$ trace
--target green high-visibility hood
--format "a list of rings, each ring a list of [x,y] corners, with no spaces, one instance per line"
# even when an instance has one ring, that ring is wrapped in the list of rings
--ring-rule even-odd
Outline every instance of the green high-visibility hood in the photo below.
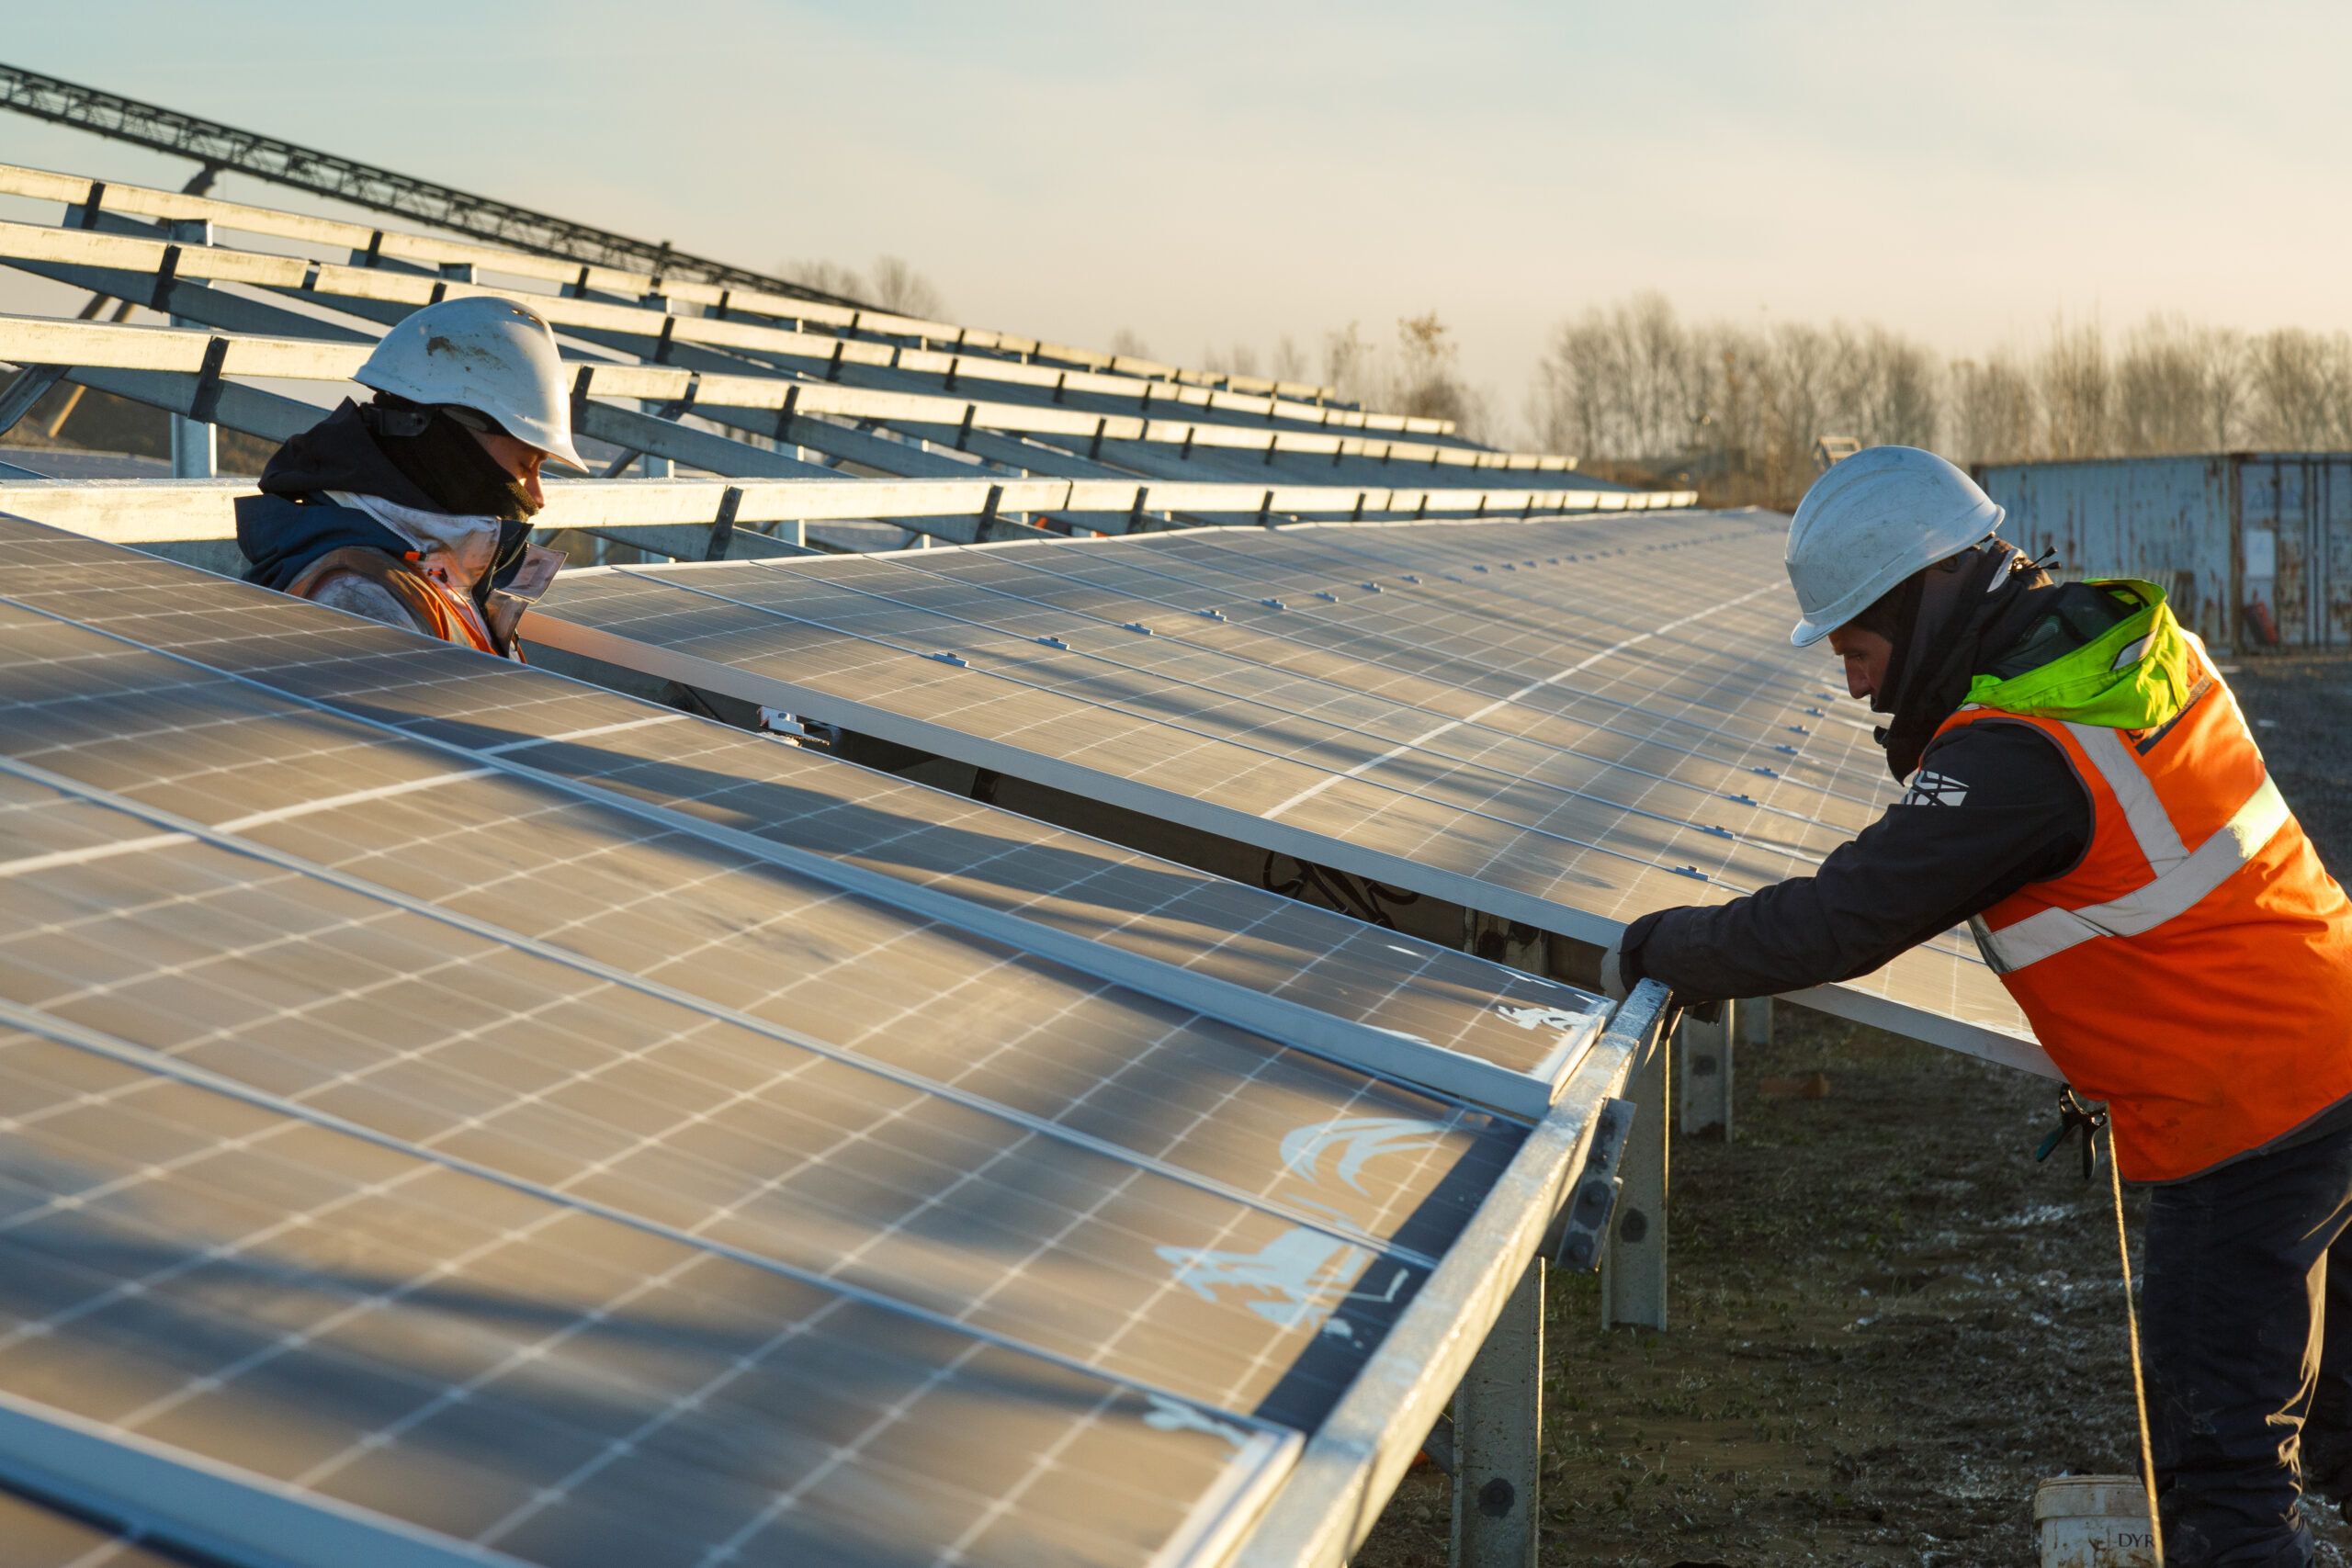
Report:
[[[2142,607],[2089,642],[2038,668],[2007,679],[1981,673],[1973,679],[1964,701],[2009,713],[2120,729],[2145,729],[2166,724],[2188,705],[2196,659],[2160,588],[2148,581],[2125,579],[2094,584],[2110,593],[2136,600]]]

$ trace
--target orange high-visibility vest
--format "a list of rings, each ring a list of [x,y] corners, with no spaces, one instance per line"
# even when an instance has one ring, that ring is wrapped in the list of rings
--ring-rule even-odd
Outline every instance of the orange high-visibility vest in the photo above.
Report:
[[[519,646],[502,649],[470,598],[453,587],[436,572],[419,569],[413,559],[398,560],[383,551],[362,546],[345,546],[321,556],[284,590],[294,596],[311,598],[338,572],[361,576],[385,589],[410,615],[419,630],[449,642],[522,661]]]
[[[2327,873],[2275,786],[2235,699],[2198,648],[2188,705],[2165,725],[2131,731],[1967,705],[1938,731],[1980,723],[2028,724],[2057,742],[2088,792],[2093,807],[2092,839],[2079,863],[2058,877],[2025,886],[1970,921],[1983,953],[2025,1012],[2044,1049],[2081,1095],[2109,1102],[2123,1175],[2134,1180],[2170,1180],[2197,1174],[2293,1132],[2352,1094],[2352,904]]]

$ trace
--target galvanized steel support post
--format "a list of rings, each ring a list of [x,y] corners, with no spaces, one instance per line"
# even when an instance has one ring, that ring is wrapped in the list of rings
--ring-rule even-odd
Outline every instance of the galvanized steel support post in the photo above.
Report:
[[[1679,1134],[1687,1137],[1718,1128],[1724,1142],[1732,1137],[1734,1047],[1737,1035],[1737,1011],[1750,1004],[1725,1002],[1716,1021],[1707,1022],[1686,1011],[1677,1032],[1678,1119]]]
[[[174,479],[204,479],[216,477],[218,467],[217,428],[212,423],[175,413],[170,416],[170,454]],[[209,245],[212,243],[211,224],[201,220],[174,221],[170,226],[171,238],[177,243]],[[173,315],[169,321],[174,327],[191,327],[202,324]],[[158,294],[167,293],[168,285],[159,285]]]
[[[1531,1260],[1459,1385],[1453,1402],[1455,1444],[1453,1508],[1452,1562],[1455,1568],[1534,1568],[1539,1557],[1544,1259],[1539,1255]]]
[[[1601,1268],[1602,1326],[1631,1325],[1664,1330],[1668,1325],[1668,1237],[1667,1216],[1670,1102],[1669,1038],[1662,1032],[1649,1041],[1645,1055],[1633,1066],[1624,1095],[1638,1107],[1619,1168],[1623,1186]]]

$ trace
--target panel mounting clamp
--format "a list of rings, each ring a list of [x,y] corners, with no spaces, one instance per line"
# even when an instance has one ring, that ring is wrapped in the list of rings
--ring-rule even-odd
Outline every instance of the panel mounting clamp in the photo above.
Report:
[[[1595,1119],[1585,1161],[1563,1212],[1560,1234],[1554,1256],[1556,1266],[1587,1273],[1600,1268],[1609,1226],[1623,1191],[1623,1179],[1615,1173],[1638,1107],[1631,1100],[1612,1097],[1603,1102]]]
[[[717,514],[711,525],[708,541],[704,558],[705,561],[718,561],[726,558],[735,526],[736,517],[744,494],[741,487],[729,486],[723,492]]]
[[[221,371],[230,344],[230,338],[214,336],[209,339],[198,374],[187,417],[194,421],[209,424],[214,422],[222,390]]]
[[[182,246],[170,243],[164,251],[149,302],[152,310],[169,314],[169,299],[175,284],[176,269],[182,254]]]

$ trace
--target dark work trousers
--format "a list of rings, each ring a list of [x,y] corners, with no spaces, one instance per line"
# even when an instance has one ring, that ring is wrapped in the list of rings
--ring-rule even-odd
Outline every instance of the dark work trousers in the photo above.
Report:
[[[2145,1239],[2143,1309],[2149,1409],[2167,1568],[2302,1568],[2312,1560],[2312,1539],[2298,1504],[2306,1479],[2316,1494],[2340,1498],[2352,1476],[2352,1241],[2342,1240],[2352,1219],[2352,1128],[2288,1149],[2243,1159],[2209,1174],[2154,1189]]]

